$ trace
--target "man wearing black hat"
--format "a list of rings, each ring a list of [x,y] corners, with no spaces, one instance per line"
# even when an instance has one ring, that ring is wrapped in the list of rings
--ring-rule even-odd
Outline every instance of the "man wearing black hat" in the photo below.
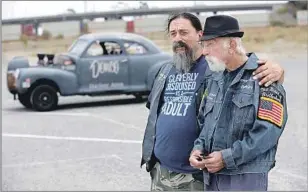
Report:
[[[259,86],[259,81],[253,78],[253,72],[258,66],[257,62],[258,58],[254,53],[246,54],[245,50],[241,43],[241,38],[244,34],[239,28],[239,24],[235,18],[224,15],[218,15],[207,18],[202,39],[203,53],[212,71],[206,71],[207,87],[204,93],[204,98],[201,102],[199,116],[199,123],[202,128],[199,138],[195,140],[194,146],[189,160],[191,165],[204,171],[204,178],[205,190],[267,190],[268,182],[268,173],[275,165],[275,156],[277,149],[278,141],[285,127],[288,118],[286,100],[286,94],[282,85],[276,82],[267,87]]]
[[[146,170],[150,173],[151,179],[151,190],[181,190],[198,191],[203,190],[203,172],[191,166],[189,160],[190,153],[195,140],[198,136],[201,130],[197,123],[197,116],[204,89],[204,77],[205,71],[208,71],[208,64],[202,54],[202,48],[200,45],[200,39],[202,36],[202,25],[198,17],[190,13],[185,12],[173,15],[168,20],[166,29],[173,46],[173,60],[162,67],[155,78],[152,88],[151,93],[148,98],[147,106],[149,113],[142,144],[142,151],[141,166],[145,165]],[[278,80],[283,80],[283,70],[280,65],[271,61],[264,62],[259,61],[260,66],[255,70],[256,76],[262,84],[268,85]]]

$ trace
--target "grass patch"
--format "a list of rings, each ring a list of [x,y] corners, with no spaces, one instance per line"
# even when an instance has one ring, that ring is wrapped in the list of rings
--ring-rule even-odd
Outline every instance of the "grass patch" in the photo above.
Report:
[[[245,32],[243,39],[243,41],[248,51],[249,50],[256,51],[260,51],[265,50],[271,47],[276,49],[280,48],[281,49],[287,48],[289,46],[298,46],[298,48],[307,47],[308,39],[308,26],[296,27],[281,27],[275,26],[277,27],[273,27],[255,28],[256,29],[251,28],[243,29]]]
[[[250,42],[250,41],[258,43],[262,43],[266,42],[267,43],[271,43],[277,40],[277,39],[281,39],[287,41],[298,43],[302,43],[307,44],[307,36],[308,26],[298,27],[281,27],[278,26],[274,27],[268,27],[252,29],[252,28],[243,29],[245,33],[243,40],[245,42]]]
[[[259,51],[265,51],[267,52],[273,49],[278,50],[288,50],[288,49],[293,51],[297,48],[301,49],[304,47],[306,50],[308,39],[308,26],[297,26],[291,27],[275,26],[270,27],[263,27],[243,28],[245,33],[243,39],[244,44],[247,50],[256,52]],[[65,52],[70,44],[78,37],[71,37],[62,39],[58,37],[52,39],[46,40],[40,40],[34,41],[28,40],[26,49],[22,41],[3,42],[2,47],[4,52],[11,52],[23,50],[23,51],[35,53],[39,52],[52,53],[56,53]],[[145,33],[141,34],[149,38],[155,42],[160,47],[165,50],[171,50],[171,44],[167,35],[165,31],[157,32]],[[288,48],[292,44],[292,49]]]

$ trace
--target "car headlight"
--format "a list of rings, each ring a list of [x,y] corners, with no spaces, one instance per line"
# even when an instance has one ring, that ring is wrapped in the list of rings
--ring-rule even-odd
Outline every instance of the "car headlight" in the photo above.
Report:
[[[17,68],[14,72],[14,76],[17,80],[18,79],[20,72],[19,68],[18,70]]]

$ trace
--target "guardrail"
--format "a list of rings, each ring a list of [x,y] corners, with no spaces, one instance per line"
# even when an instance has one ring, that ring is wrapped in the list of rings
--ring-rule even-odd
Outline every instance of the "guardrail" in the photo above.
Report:
[[[156,15],[167,14],[178,12],[192,12],[196,13],[205,12],[233,11],[238,11],[261,10],[272,10],[274,5],[281,5],[283,4],[261,4],[239,5],[230,5],[208,6],[182,7],[168,8],[161,8],[133,10],[125,10],[114,12],[116,11],[100,12],[87,13],[77,14],[70,14],[50,16],[33,17],[25,18],[20,18],[8,19],[2,20],[2,25],[22,24],[37,23],[55,22],[66,21],[74,21],[78,20],[79,21],[83,19],[89,19],[91,20],[97,18],[120,18],[126,16]]]

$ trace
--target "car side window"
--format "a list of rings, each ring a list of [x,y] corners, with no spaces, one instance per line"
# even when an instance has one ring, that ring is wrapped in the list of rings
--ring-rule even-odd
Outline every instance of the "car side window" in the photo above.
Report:
[[[123,54],[123,50],[122,52],[121,47],[118,43],[114,42],[110,42],[106,41],[108,42],[104,42],[104,45],[109,56],[110,55],[119,55]]]
[[[86,55],[91,57],[92,56],[102,56],[104,51],[103,50],[102,46],[101,46],[99,41],[95,41],[97,42],[93,42],[89,47],[86,53]]]
[[[87,56],[89,57],[102,56],[115,55],[119,55],[123,54],[123,50],[122,52],[120,45],[118,43],[110,41],[95,41],[97,42],[93,42],[89,47],[86,53]]]
[[[130,55],[140,55],[147,54],[148,51],[147,50],[144,46],[136,42],[125,42],[124,45],[126,52]]]

